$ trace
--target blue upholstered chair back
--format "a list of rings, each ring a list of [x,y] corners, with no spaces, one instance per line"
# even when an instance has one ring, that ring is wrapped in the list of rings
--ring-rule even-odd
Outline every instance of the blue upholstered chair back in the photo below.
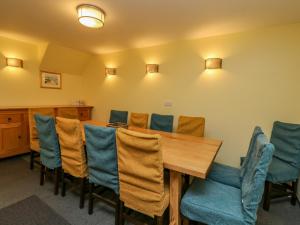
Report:
[[[118,174],[117,157],[115,128],[105,127],[100,127],[89,125],[85,125],[86,145],[87,154],[88,160],[88,164],[89,182],[103,186],[112,189],[117,195],[119,192],[119,183]]]
[[[285,123],[277,121],[273,123],[273,128],[271,138],[271,143],[275,145],[275,150],[274,157],[278,158],[283,161],[299,169],[300,169],[300,125],[296,124]]]
[[[172,132],[173,128],[173,124],[174,116],[172,115],[164,115],[154,114],[154,112],[151,116],[151,120],[150,129],[162,131],[168,132]]]
[[[257,209],[262,197],[264,189],[264,186],[269,166],[272,160],[274,150],[274,146],[267,140],[266,136],[262,133],[257,135],[256,139],[251,143],[250,150],[252,152],[251,159],[249,161],[242,180],[242,186],[241,190],[242,194],[242,202],[244,218],[246,224],[255,224],[257,216]]]
[[[248,168],[249,168],[252,161],[252,159],[256,153],[255,150],[259,150],[253,146],[256,142],[257,137],[261,134],[263,134],[261,127],[256,126],[258,127],[255,127],[253,132],[252,135],[248,149],[247,155],[246,156],[241,167],[240,174],[241,180],[242,180]]]
[[[114,123],[118,122],[127,124],[128,115],[128,111],[123,111],[111,110],[110,115],[109,123]]]
[[[61,162],[60,149],[58,138],[56,131],[54,118],[49,116],[43,116],[39,114],[35,114],[34,119],[35,117],[37,131],[38,133],[40,148],[40,153],[41,163],[48,168],[52,169],[57,168],[61,166]]]

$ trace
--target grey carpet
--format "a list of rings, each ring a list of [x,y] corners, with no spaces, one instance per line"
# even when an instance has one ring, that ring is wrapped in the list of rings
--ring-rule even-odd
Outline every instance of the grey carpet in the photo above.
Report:
[[[61,225],[70,225],[65,219],[54,211],[46,204],[36,196],[34,195],[25,199],[0,210],[0,224],[3,225]]]
[[[28,157],[25,157],[25,161],[23,158],[14,158],[0,161],[0,209],[10,205],[33,195],[37,196],[64,218],[72,225],[114,225],[114,209],[100,202],[95,202],[94,211],[94,215],[88,215],[87,210],[87,200],[85,203],[85,209],[79,209],[79,198],[78,194],[68,191],[67,190],[66,197],[56,196],[53,193],[53,184],[51,181],[47,180],[44,186],[39,186],[39,171],[37,168],[33,171],[29,170],[29,166]],[[272,203],[270,211],[266,212],[260,208],[258,212],[258,220],[257,225],[300,225],[300,210],[299,206],[292,206],[288,201],[284,201],[277,201]]]

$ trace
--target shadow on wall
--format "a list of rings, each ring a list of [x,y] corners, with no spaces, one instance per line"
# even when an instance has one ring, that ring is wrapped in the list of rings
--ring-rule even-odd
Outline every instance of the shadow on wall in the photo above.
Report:
[[[1,52],[0,55],[0,70],[2,70],[6,65],[6,61],[5,57]]]

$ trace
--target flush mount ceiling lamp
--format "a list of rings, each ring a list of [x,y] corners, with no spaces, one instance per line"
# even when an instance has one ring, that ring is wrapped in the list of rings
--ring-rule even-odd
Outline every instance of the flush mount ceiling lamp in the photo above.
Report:
[[[78,19],[81,24],[90,28],[100,28],[104,26],[105,14],[105,12],[100,8],[93,5],[86,4],[82,4],[82,5],[77,6],[77,9]]]
[[[6,58],[6,65],[9,66],[14,67],[18,67],[23,68],[23,61],[22,59],[14,58]]]
[[[159,71],[159,65],[157,64],[146,64],[146,74],[151,73],[158,73]]]
[[[205,69],[221,69],[222,67],[222,59],[220,58],[209,58],[205,60]]]

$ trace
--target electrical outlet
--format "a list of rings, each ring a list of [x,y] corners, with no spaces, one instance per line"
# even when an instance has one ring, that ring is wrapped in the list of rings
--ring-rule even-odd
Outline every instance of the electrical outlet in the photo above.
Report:
[[[173,102],[169,100],[166,100],[164,103],[164,107],[172,107],[173,106]]]

